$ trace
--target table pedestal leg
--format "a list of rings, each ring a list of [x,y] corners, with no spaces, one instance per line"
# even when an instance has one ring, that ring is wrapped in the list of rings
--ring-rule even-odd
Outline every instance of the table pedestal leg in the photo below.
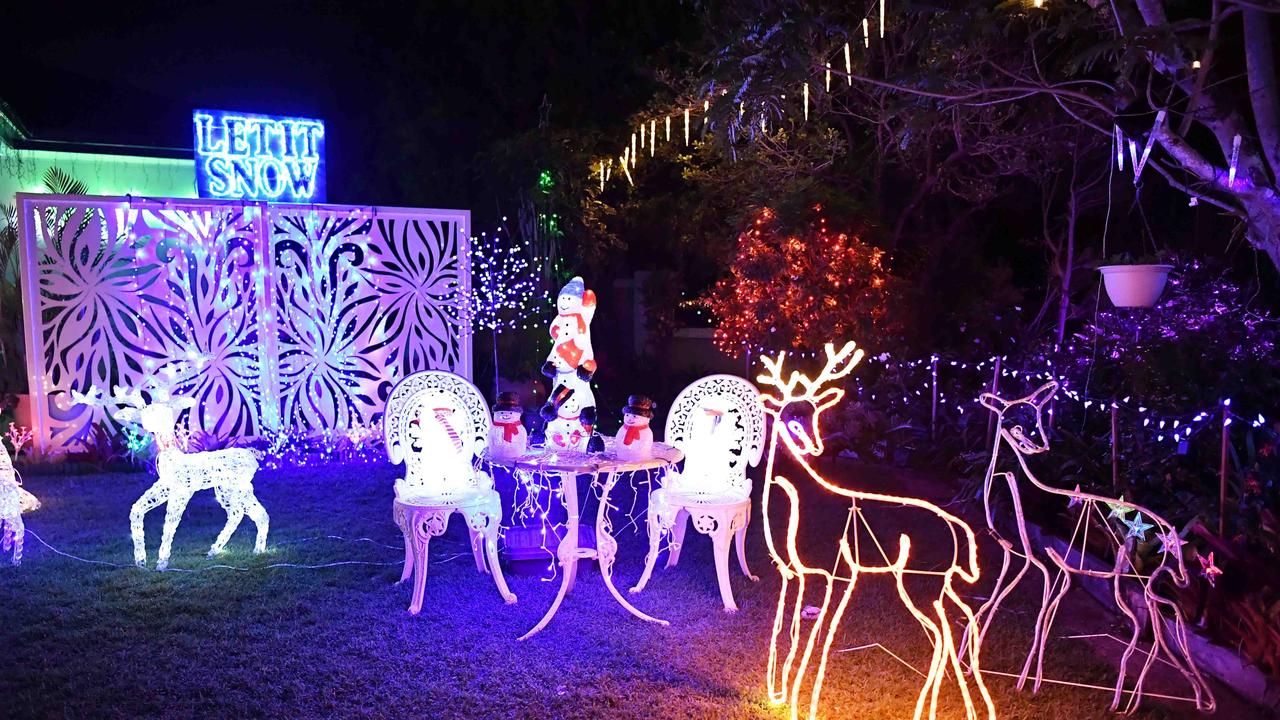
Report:
[[[565,473],[558,473],[563,501],[567,512],[566,533],[558,544],[557,557],[562,569],[562,582],[552,605],[542,619],[529,631],[518,639],[525,640],[544,629],[556,613],[575,578],[578,559],[578,537],[580,521],[577,491],[577,474]]]
[[[604,484],[599,504],[596,527],[597,556],[602,577],[609,591],[618,602],[633,615],[643,620],[665,626],[670,625],[668,621],[652,617],[637,609],[622,596],[613,583],[612,570],[617,552],[617,542],[611,534],[611,522],[608,517],[609,495],[617,479],[616,473],[610,473]]]

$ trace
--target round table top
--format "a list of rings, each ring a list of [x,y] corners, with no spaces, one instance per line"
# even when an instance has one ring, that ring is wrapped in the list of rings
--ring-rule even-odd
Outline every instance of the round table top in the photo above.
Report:
[[[654,442],[650,454],[646,457],[635,459],[620,459],[614,453],[614,438],[604,437],[605,451],[598,453],[591,453],[553,448],[530,448],[522,455],[512,458],[499,458],[484,454],[483,460],[498,466],[540,472],[591,474],[602,472],[633,472],[665,467],[681,461],[685,457],[680,450],[664,443]]]

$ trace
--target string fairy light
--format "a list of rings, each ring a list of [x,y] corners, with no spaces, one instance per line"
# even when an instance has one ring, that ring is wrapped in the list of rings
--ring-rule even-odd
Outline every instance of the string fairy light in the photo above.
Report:
[[[684,143],[687,147],[690,143],[690,112],[688,108],[685,108],[683,112],[684,116]]]
[[[975,532],[967,523],[932,503],[913,497],[866,492],[839,485],[816,471],[814,464],[824,451],[820,421],[821,414],[841,401],[845,391],[833,383],[847,376],[862,359],[864,352],[849,341],[838,352],[830,342],[825,345],[826,362],[814,378],[798,371],[785,372],[786,352],[760,358],[766,370],[756,380],[774,391],[760,393],[765,412],[773,419],[766,465],[762,513],[768,550],[782,576],[767,663],[767,690],[772,703],[789,705],[791,719],[799,716],[802,688],[811,683],[808,716],[816,718],[830,650],[859,578],[865,574],[893,575],[901,602],[921,626],[933,647],[930,667],[915,703],[915,718],[936,718],[939,689],[949,676],[957,683],[968,717],[995,720],[996,710],[983,680],[975,615],[954,585],[956,578],[972,586],[980,575]],[[838,561],[832,570],[808,564],[799,553],[797,539],[802,523],[799,492],[794,484],[778,470],[778,454],[785,452],[809,481],[831,494],[851,503],[842,536],[836,539]],[[952,537],[950,567],[938,571],[932,563],[922,568],[911,565],[912,536],[901,532],[896,555],[892,560],[862,510],[867,506],[906,507],[927,511],[945,526],[941,537]],[[939,593],[924,612],[917,606],[905,584],[906,576],[925,575],[943,579]],[[801,632],[807,582],[817,580],[822,597],[806,639]],[[975,638],[962,651],[957,645],[947,604],[958,609],[967,637]],[[788,508],[784,535],[777,534],[769,507],[772,502],[781,502]],[[880,560],[863,557],[861,534],[869,534]],[[838,584],[844,585],[833,608],[832,601]]]
[[[671,135],[671,115],[664,116],[665,132],[665,141],[670,143]]]
[[[849,86],[852,86],[852,69],[851,60],[850,43],[846,42],[843,47],[846,72],[846,79]]]
[[[807,123],[809,119],[809,104],[810,92],[809,83],[805,82],[803,85],[804,119]]]

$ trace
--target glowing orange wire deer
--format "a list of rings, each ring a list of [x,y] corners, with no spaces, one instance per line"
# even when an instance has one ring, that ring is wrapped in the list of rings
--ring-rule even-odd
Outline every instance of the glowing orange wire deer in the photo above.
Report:
[[[965,669],[958,652],[947,602],[958,609],[965,627],[964,635],[977,638],[974,613],[953,587],[956,577],[972,585],[980,576],[974,531],[961,519],[922,499],[859,491],[838,485],[817,473],[808,460],[823,453],[819,415],[843,399],[843,389],[823,386],[848,375],[864,355],[851,341],[835,352],[833,344],[825,345],[826,365],[814,379],[794,371],[784,377],[785,353],[761,358],[767,372],[757,377],[759,384],[775,387],[780,395],[760,394],[766,413],[773,418],[763,495],[762,510],[768,549],[782,577],[768,660],[768,692],[773,703],[789,703],[791,718],[798,718],[801,690],[807,679],[816,646],[821,643],[812,680],[808,717],[816,716],[830,648],[861,573],[893,575],[901,601],[921,625],[933,646],[931,664],[915,705],[914,719],[935,718],[940,691],[949,671],[958,683],[968,718],[996,718],[995,707],[981,677],[978,642],[968,643]],[[801,522],[799,494],[791,481],[774,471],[778,448],[785,448],[815,484],[851,502],[843,536],[838,539],[837,559],[831,571],[807,564],[796,548]],[[899,533],[897,553],[892,560],[862,513],[863,506],[911,507],[929,511],[940,520],[952,543],[952,564],[945,571],[910,567],[912,539],[907,532]],[[907,575],[930,575],[942,578],[939,594],[924,610],[918,607],[903,584]],[[802,638],[801,623],[807,582],[820,582],[823,600],[806,638]],[[770,514],[772,504],[785,504],[786,534],[776,537]],[[860,528],[870,535],[879,556],[864,564],[858,538]],[[779,652],[784,627],[789,627],[785,657],[779,668]],[[837,582],[844,584],[832,611]],[[848,540],[852,526],[853,544]]]

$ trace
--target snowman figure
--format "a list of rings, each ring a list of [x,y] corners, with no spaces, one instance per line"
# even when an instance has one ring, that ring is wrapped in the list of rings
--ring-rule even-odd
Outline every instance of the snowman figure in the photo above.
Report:
[[[553,388],[539,414],[547,423],[545,434],[547,447],[598,453],[603,448],[603,440],[595,435],[594,428],[597,419],[596,402],[589,382],[597,369],[591,342],[590,325],[596,309],[596,294],[586,288],[582,277],[573,277],[561,290],[557,298],[557,314],[549,329],[554,344],[542,369],[543,374],[552,379]]]
[[[624,460],[636,460],[648,458],[652,455],[653,435],[650,424],[654,414],[655,405],[649,397],[642,395],[630,395],[627,404],[622,410],[623,424],[615,437],[614,452],[617,458]]]
[[[552,415],[545,426],[545,445],[549,448],[582,452],[599,452],[603,450],[603,440],[594,431],[597,415],[594,398],[584,381],[576,381],[584,387],[573,388],[571,384],[558,386],[559,394],[553,393],[553,401],[543,408],[543,417],[546,418],[547,407],[554,407]]]
[[[517,392],[505,391],[499,395],[497,403],[493,408],[493,422],[491,427],[488,445],[490,456],[501,459],[510,459],[523,455],[528,446],[528,435],[522,423],[523,410]]]
[[[566,366],[583,381],[589,381],[597,369],[590,334],[590,325],[595,313],[597,302],[594,292],[586,288],[582,277],[574,276],[558,293],[556,305],[557,314],[550,325],[549,332],[553,341],[551,353],[542,368],[542,373],[549,378],[558,376]]]

